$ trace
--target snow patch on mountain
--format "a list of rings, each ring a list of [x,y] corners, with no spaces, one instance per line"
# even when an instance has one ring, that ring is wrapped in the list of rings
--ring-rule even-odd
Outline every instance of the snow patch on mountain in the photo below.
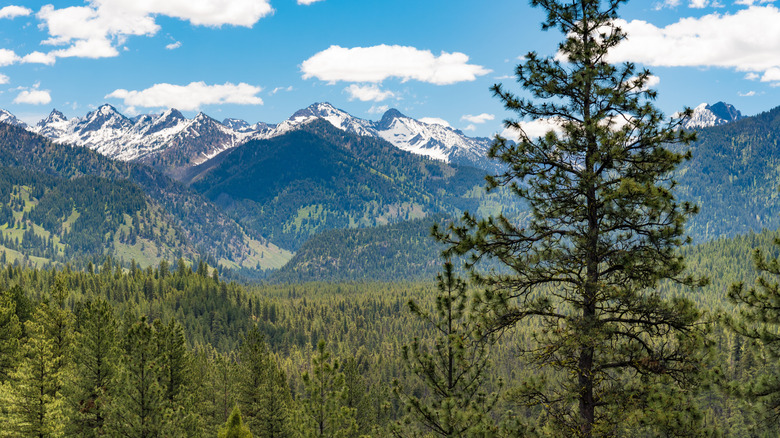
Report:
[[[739,120],[745,117],[733,105],[723,102],[719,102],[712,105],[706,103],[702,103],[693,110],[693,115],[683,122],[683,127],[687,129],[694,129],[718,126]],[[674,115],[679,116],[679,113]]]
[[[241,145],[252,139],[269,139],[298,129],[314,120],[324,119],[337,128],[359,136],[384,139],[400,149],[437,160],[478,166],[489,165],[485,156],[491,141],[485,138],[469,138],[460,131],[438,123],[428,123],[405,116],[395,109],[388,110],[378,122],[355,117],[327,103],[316,103],[295,113],[288,119],[277,124],[256,123],[251,125],[243,120],[229,118],[219,122],[202,113],[189,120],[174,108],[159,114],[143,114],[131,119],[121,114],[111,105],[105,104],[81,118],[68,119],[56,110],[29,130],[45,136],[56,142],[88,147],[114,159],[129,161],[137,160],[156,163],[164,167],[174,161],[181,166],[193,166],[212,158],[224,151]]]
[[[27,124],[20,120],[10,112],[6,110],[0,109],[0,122],[9,124],[21,127],[27,129],[29,128]]]

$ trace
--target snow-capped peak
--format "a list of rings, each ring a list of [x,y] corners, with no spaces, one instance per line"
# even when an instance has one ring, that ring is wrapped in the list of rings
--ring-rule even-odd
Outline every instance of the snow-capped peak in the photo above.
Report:
[[[67,122],[67,119],[65,115],[59,111],[54,108],[51,113],[44,119],[38,122],[37,126],[51,125],[50,124]]]
[[[0,108],[0,122],[18,126],[22,127],[26,129],[28,128],[27,124],[18,119],[18,118],[8,111]]]
[[[692,129],[717,126],[740,120],[745,117],[734,106],[724,102],[718,102],[712,105],[704,103],[697,106],[693,111],[693,115],[683,123],[683,127],[687,129]]]

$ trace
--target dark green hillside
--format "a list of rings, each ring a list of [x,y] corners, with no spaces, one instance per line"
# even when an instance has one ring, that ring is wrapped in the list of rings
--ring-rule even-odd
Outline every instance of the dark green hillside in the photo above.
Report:
[[[435,278],[441,267],[440,251],[444,248],[431,237],[431,228],[435,222],[441,223],[445,222],[444,216],[407,221],[391,225],[358,229],[330,230],[313,236],[303,244],[292,259],[281,269],[273,274],[271,281],[282,283],[321,281],[331,282],[369,280],[373,281],[428,280]]]
[[[480,189],[484,184],[484,171],[426,159],[400,150],[385,141],[360,137],[342,131],[322,120],[309,123],[301,130],[268,140],[253,141],[221,155],[197,169],[192,187],[224,206],[243,224],[285,248],[296,249],[310,236],[324,230],[374,226],[423,217],[439,212],[456,213],[465,210],[475,210],[500,201],[498,194],[485,198]]]
[[[679,198],[695,202],[701,207],[701,211],[689,224],[690,233],[698,242],[725,236],[732,236],[766,228],[774,229],[780,226],[780,149],[777,144],[780,139],[780,106],[770,111],[732,123],[701,130],[698,135],[698,139],[691,147],[693,158],[680,167],[676,192]]]
[[[164,221],[181,230],[184,240],[206,257],[210,257],[229,267],[243,266],[248,267],[276,268],[282,265],[290,256],[254,233],[248,235],[243,228],[200,195],[147,166],[139,164],[114,161],[86,148],[54,144],[46,139],[14,126],[0,123],[0,165],[21,168],[48,175],[69,179],[81,176],[101,177],[112,181],[129,180],[139,186],[158,207],[160,217],[165,217]]]

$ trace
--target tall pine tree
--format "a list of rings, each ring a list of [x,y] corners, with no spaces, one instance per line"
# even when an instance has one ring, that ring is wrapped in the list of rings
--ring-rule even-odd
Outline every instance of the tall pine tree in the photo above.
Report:
[[[530,319],[540,325],[527,349],[525,358],[554,377],[527,381],[518,392],[525,404],[543,408],[551,430],[566,436],[588,437],[613,435],[635,423],[661,429],[678,421],[656,403],[668,384],[691,388],[700,369],[701,314],[689,299],[663,297],[653,288],[666,279],[694,286],[701,282],[684,274],[684,262],[676,250],[690,240],[684,238],[684,223],[697,207],[675,200],[671,173],[689,155],[678,151],[693,139],[693,135],[678,128],[680,120],[668,121],[651,103],[657,94],[648,88],[651,74],[630,64],[610,65],[608,53],[627,37],[617,24],[619,6],[627,0],[531,0],[546,13],[543,29],[559,29],[565,37],[555,56],[543,57],[532,51],[516,69],[516,77],[529,97],[518,96],[497,84],[492,91],[518,118],[504,123],[519,136],[517,143],[497,136],[488,154],[504,164],[506,172],[488,178],[488,189],[505,187],[527,204],[530,214],[527,221],[514,222],[501,215],[482,220],[464,214],[463,223],[437,235],[449,245],[449,253],[473,254],[469,265],[476,280],[485,286],[486,320],[496,332]],[[545,120],[558,127],[536,139],[523,130],[523,120]],[[484,258],[495,259],[508,269],[497,273],[481,274],[475,263]],[[649,417],[655,413],[663,414],[657,422]]]
[[[424,431],[442,437],[459,437],[485,435],[493,429],[489,415],[498,398],[496,393],[488,395],[483,387],[488,375],[489,357],[488,353],[489,337],[483,337],[478,328],[478,322],[471,317],[467,284],[455,275],[452,263],[448,261],[444,265],[444,272],[438,275],[438,290],[434,313],[427,312],[413,301],[408,302],[412,313],[424,321],[437,334],[433,342],[425,342],[415,338],[412,344],[404,347],[403,352],[404,363],[424,386],[428,397],[421,398],[402,390],[401,386],[396,382],[396,392],[406,406],[408,411]],[[399,434],[403,434],[399,427]]]
[[[106,434],[105,425],[110,401],[115,392],[114,388],[119,350],[117,334],[117,323],[111,305],[101,298],[79,305],[78,328],[74,336],[73,349],[73,371],[66,383],[66,395],[73,411],[72,420],[72,433],[82,436],[100,436]]]

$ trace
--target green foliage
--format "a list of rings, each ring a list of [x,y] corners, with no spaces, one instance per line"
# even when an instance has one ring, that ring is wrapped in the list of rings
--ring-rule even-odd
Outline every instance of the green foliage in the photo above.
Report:
[[[311,437],[348,437],[356,435],[358,426],[355,417],[355,409],[346,405],[344,375],[340,372],[338,361],[331,360],[331,354],[327,349],[325,340],[320,340],[317,346],[317,353],[312,357],[311,366],[311,373],[307,372],[302,376],[305,390],[305,397],[302,401],[301,407],[302,421],[298,424],[300,436]]]
[[[745,376],[746,382],[740,382],[738,393],[760,403],[762,413],[774,428],[780,419],[780,369],[776,364],[780,354],[780,336],[777,331],[780,326],[780,285],[777,280],[780,275],[780,259],[776,258],[766,259],[766,255],[759,249],[754,249],[753,262],[760,275],[756,280],[754,287],[747,288],[743,282],[733,284],[728,293],[729,301],[738,307],[739,319],[726,315],[726,322],[730,328],[751,342],[746,347],[751,348],[749,352],[766,361],[766,366],[756,375]],[[780,238],[774,243],[780,246]]]
[[[248,427],[243,424],[241,414],[238,406],[236,404],[226,424],[220,430],[218,434],[218,438],[251,438],[253,436]]]
[[[469,296],[466,283],[454,274],[452,262],[445,262],[443,273],[439,273],[435,315],[423,310],[413,301],[409,302],[410,311],[435,329],[436,338],[432,342],[422,342],[416,337],[411,345],[403,348],[404,363],[410,370],[428,388],[426,401],[404,391],[399,383],[395,383],[396,394],[401,398],[410,414],[421,426],[422,431],[443,437],[485,436],[493,428],[491,419],[488,415],[498,400],[497,394],[486,395],[482,387],[489,372],[489,362],[488,347],[491,339],[480,333],[478,325],[469,312]],[[398,434],[404,435],[404,430],[408,425],[399,426]]]
[[[76,328],[73,344],[73,370],[65,384],[65,392],[72,411],[72,425],[70,433],[82,436],[102,436],[106,434],[105,423],[108,416],[108,405],[116,392],[115,381],[119,355],[117,332],[117,323],[111,305],[105,300],[99,298],[94,300],[89,300],[76,308]]]
[[[7,290],[0,293],[0,384],[9,380],[10,374],[16,367],[19,357],[19,352],[20,340],[22,333],[22,327],[16,312],[16,304],[11,295]]]
[[[561,130],[533,139],[522,130],[521,120],[508,120],[505,125],[521,133],[518,144],[497,137],[489,153],[507,166],[507,172],[488,178],[488,188],[507,187],[528,205],[531,218],[523,224],[501,215],[480,221],[468,213],[440,239],[449,245],[448,254],[473,254],[469,266],[476,280],[487,287],[481,299],[485,324],[498,332],[533,319],[540,326],[521,348],[526,361],[543,369],[539,376],[525,376],[514,397],[523,405],[543,410],[545,430],[554,435],[587,437],[616,435],[621,428],[647,424],[666,434],[690,432],[690,424],[655,415],[654,400],[669,387],[684,391],[697,385],[703,362],[704,330],[701,323],[702,312],[687,298],[662,296],[654,289],[665,279],[693,287],[701,283],[684,273],[685,266],[676,249],[686,243],[684,232],[685,219],[698,210],[692,205],[676,201],[670,175],[688,155],[668,149],[670,145],[685,146],[694,136],[678,129],[680,120],[670,122],[650,103],[657,95],[646,86],[651,74],[630,64],[614,66],[606,62],[608,52],[627,37],[615,23],[622,0],[596,1],[533,0],[531,4],[544,10],[544,29],[558,29],[565,37],[555,57],[543,57],[532,51],[516,69],[517,79],[530,97],[519,97],[496,84],[494,94],[521,119],[555,119]],[[481,259],[498,259],[510,273],[480,272],[475,263]]]

